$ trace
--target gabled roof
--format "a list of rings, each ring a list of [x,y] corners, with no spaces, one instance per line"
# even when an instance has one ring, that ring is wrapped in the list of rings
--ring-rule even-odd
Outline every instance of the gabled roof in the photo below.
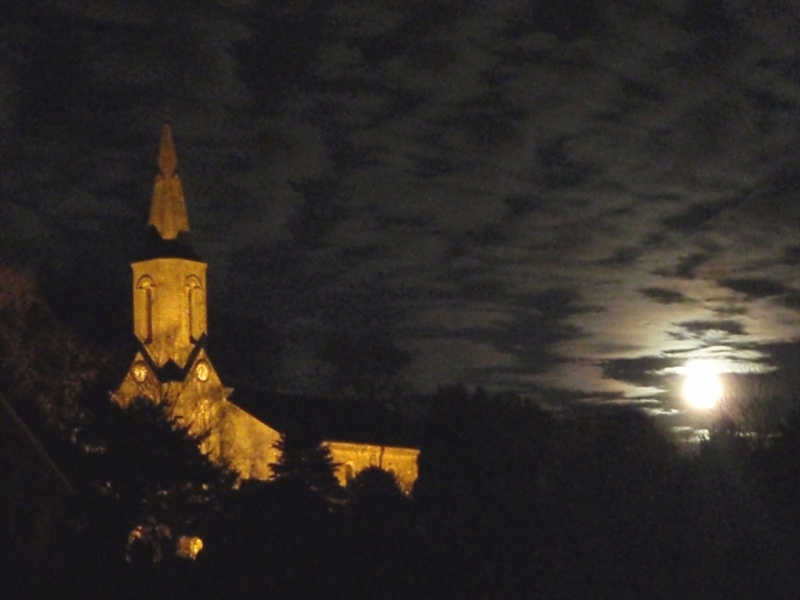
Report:
[[[203,333],[199,340],[197,341],[183,366],[179,365],[171,358],[159,367],[151,357],[145,345],[137,340],[138,344],[138,349],[144,360],[150,369],[156,376],[160,383],[179,382],[184,381],[200,353],[207,346],[207,334]]]
[[[419,431],[400,414],[376,402],[282,394],[237,389],[231,401],[277,431],[290,434],[294,432],[315,437],[321,440],[361,443],[388,446],[419,447]]]

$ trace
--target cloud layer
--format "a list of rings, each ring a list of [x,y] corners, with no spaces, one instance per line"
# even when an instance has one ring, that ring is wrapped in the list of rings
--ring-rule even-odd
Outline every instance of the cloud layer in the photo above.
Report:
[[[5,168],[0,177],[3,252],[25,260],[40,260],[55,249],[74,255],[124,254],[123,233],[145,221],[159,121],[172,118],[196,243],[212,268],[213,303],[258,318],[284,339],[285,369],[309,381],[323,368],[318,358],[324,340],[345,330],[387,338],[413,357],[404,374],[421,390],[452,381],[508,388],[553,399],[655,399],[666,410],[676,405],[667,369],[692,356],[715,356],[738,372],[761,373],[785,363],[776,348],[791,345],[800,331],[798,167],[800,10],[791,2],[750,3],[718,0],[625,2],[396,2],[264,3],[224,1],[199,3],[107,2],[61,3],[55,12],[29,4],[12,5],[1,38],[0,117]]]

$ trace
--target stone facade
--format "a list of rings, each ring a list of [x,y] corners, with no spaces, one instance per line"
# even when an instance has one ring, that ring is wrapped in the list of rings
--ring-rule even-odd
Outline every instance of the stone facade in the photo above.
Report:
[[[359,472],[369,467],[379,467],[393,474],[405,493],[410,494],[418,475],[417,464],[418,450],[414,448],[334,441],[327,441],[326,444],[329,448],[334,461],[338,464],[336,475],[339,482],[343,486]]]

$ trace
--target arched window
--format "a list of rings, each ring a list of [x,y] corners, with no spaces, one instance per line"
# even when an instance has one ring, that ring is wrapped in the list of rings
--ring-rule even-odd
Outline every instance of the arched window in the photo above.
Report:
[[[189,276],[186,281],[186,285],[188,297],[189,334],[191,342],[197,342],[205,331],[205,302],[203,290],[200,280],[195,276]]]
[[[150,276],[145,275],[138,280],[135,292],[136,294],[135,304],[136,308],[135,315],[135,335],[145,343],[151,343],[153,336],[153,304],[155,297],[155,284],[153,280]]]

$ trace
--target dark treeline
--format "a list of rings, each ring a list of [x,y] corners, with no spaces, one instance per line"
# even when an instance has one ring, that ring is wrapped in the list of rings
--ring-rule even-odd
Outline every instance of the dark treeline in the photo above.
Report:
[[[780,430],[755,437],[731,420],[717,422],[706,441],[689,453],[640,411],[617,407],[586,407],[556,414],[515,395],[446,387],[433,397],[422,425],[418,480],[411,496],[402,495],[391,475],[376,468],[363,471],[343,490],[333,480],[330,456],[316,438],[283,437],[283,458],[274,466],[275,480],[237,482],[234,475],[202,454],[198,440],[173,423],[163,408],[144,402],[123,410],[107,400],[109,366],[64,327],[38,298],[26,277],[9,272],[0,278],[0,398],[25,419],[70,482],[71,491],[54,497],[44,520],[37,516],[21,528],[31,490],[20,488],[16,470],[28,469],[7,440],[0,440],[0,510],[4,515],[0,540],[0,598],[558,598],[794,598],[800,585],[800,436],[800,413],[785,420]],[[198,541],[204,545],[194,559],[176,554]]]
[[[420,456],[420,475],[412,497],[403,496],[390,474],[375,468],[360,473],[343,491],[330,476],[330,456],[313,440],[281,440],[287,450],[274,482],[246,481],[235,487],[233,474],[213,464],[198,449],[198,440],[173,425],[161,408],[142,402],[125,411],[110,404],[81,435],[82,442],[60,453],[77,491],[58,510],[49,548],[33,561],[17,564],[7,582],[13,597],[106,598],[245,598],[280,597],[380,598],[789,598],[796,591],[800,494],[800,419],[788,422],[781,435],[757,446],[730,423],[717,427],[696,454],[682,453],[652,420],[633,410],[592,410],[557,417],[516,396],[453,388],[441,389],[432,402]],[[175,555],[180,536],[200,537],[204,546],[194,560]]]

